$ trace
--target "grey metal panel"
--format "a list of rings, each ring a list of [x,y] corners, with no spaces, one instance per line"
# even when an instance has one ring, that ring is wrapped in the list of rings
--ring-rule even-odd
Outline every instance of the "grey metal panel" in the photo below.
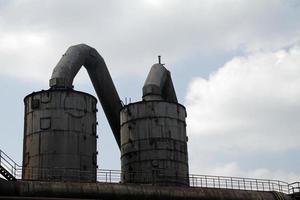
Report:
[[[25,107],[24,145],[23,171],[22,179],[47,180],[56,180],[56,179],[68,181],[96,181],[96,171],[97,165],[95,157],[97,151],[96,144],[96,106],[97,100],[92,96],[88,94],[72,90],[61,89],[57,90],[50,90],[37,92],[29,95],[24,99]]]
[[[120,115],[121,121],[121,162],[123,174],[121,179],[125,183],[142,183],[146,184],[155,182],[159,185],[188,185],[188,159],[186,133],[186,122],[185,124],[186,113],[185,108],[180,104],[161,101],[142,101],[125,106],[121,111]]]

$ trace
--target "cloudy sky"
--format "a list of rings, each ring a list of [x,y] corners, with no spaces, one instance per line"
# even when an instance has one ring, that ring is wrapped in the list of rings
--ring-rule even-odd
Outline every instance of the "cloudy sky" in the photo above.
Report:
[[[157,55],[162,55],[162,61],[171,72],[179,101],[186,106],[188,114],[187,123],[190,169],[190,173],[280,179],[286,181],[299,180],[300,176],[300,122],[300,0],[294,0],[119,0],[102,1],[84,0],[80,1],[68,0],[61,1],[49,0],[0,0],[0,66],[1,116],[0,147],[20,164],[22,160],[23,128],[24,107],[23,98],[29,93],[43,89],[48,89],[48,82],[53,68],[69,46],[80,43],[85,43],[97,49],[106,61],[115,84],[121,98],[131,97],[133,101],[141,100],[143,83],[150,68],[157,60]],[[98,164],[100,168],[120,169],[120,153],[99,104],[98,135]],[[95,94],[86,72],[83,68],[74,81],[75,89]]]

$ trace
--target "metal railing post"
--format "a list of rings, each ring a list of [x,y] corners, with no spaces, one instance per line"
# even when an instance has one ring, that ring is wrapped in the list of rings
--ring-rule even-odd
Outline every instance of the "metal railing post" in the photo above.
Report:
[[[110,184],[111,182],[111,170],[109,170],[110,175],[109,173],[110,180]]]
[[[200,177],[200,187],[202,187],[202,177]]]
[[[256,187],[257,191],[259,191],[257,178],[256,180]]]
[[[14,167],[13,176],[16,177],[16,163],[14,163]]]

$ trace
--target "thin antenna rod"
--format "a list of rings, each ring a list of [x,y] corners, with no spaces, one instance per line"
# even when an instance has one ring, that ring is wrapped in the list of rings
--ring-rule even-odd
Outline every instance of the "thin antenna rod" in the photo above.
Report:
[[[161,64],[161,56],[159,54],[158,59],[158,63]]]

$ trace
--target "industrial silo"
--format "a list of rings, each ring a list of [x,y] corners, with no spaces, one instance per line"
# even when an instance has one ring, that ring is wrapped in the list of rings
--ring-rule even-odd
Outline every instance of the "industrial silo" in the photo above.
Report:
[[[82,181],[96,181],[96,172],[97,164],[96,153],[97,155],[96,140],[97,135],[96,132],[96,105],[97,101],[96,98],[86,93],[80,92],[74,90],[58,89],[51,89],[44,91],[36,92],[26,96],[24,100],[25,106],[24,142],[23,159],[23,179],[44,180]]]
[[[32,93],[24,98],[25,108],[24,143],[23,152],[23,168],[22,179],[38,180],[96,182],[97,158],[97,149],[96,144],[97,138],[96,127],[97,123],[96,118],[96,98],[89,94],[73,90],[73,82],[74,78],[82,66],[86,68],[115,137],[118,147],[120,143],[120,112],[122,105],[104,60],[96,50],[84,44],[81,44],[70,47],[60,60],[54,69],[50,81],[50,89]]]
[[[138,102],[127,105],[121,110],[121,158],[122,182],[127,183],[136,183],[160,185],[172,186],[189,186],[188,171],[188,160],[187,145],[186,124],[185,120],[186,116],[186,112],[185,107],[177,103],[177,99],[169,71],[161,64],[153,65],[143,88],[143,101]]]

